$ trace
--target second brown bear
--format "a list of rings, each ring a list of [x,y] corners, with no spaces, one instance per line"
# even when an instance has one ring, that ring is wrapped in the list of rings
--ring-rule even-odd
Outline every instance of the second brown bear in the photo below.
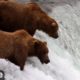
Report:
[[[18,30],[12,33],[8,32],[0,31],[0,58],[4,58],[9,60],[15,64],[21,67],[19,68],[22,70],[23,70],[25,63],[26,60],[28,56],[31,57],[31,56],[35,56],[39,58],[42,64],[43,63],[48,63],[50,61],[48,55],[48,49],[46,43],[47,42],[42,42],[36,39],[35,39],[31,36],[24,30]]]

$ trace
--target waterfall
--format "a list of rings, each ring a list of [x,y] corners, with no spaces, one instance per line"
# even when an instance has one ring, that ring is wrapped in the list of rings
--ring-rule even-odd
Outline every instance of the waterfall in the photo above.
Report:
[[[13,64],[8,61],[1,59],[0,62],[0,70],[4,70],[5,74],[6,80],[80,80],[80,1],[78,0],[54,0],[54,4],[51,5],[51,8],[52,12],[48,14],[57,21],[59,25],[59,37],[58,39],[54,39],[49,36],[43,32],[37,30],[34,36],[36,38],[42,41],[47,41],[47,44],[49,49],[49,53],[50,63],[48,64],[41,64],[39,60],[36,58],[35,57],[31,58],[28,59],[25,65],[25,67],[23,71],[20,71],[20,68],[17,66]]]

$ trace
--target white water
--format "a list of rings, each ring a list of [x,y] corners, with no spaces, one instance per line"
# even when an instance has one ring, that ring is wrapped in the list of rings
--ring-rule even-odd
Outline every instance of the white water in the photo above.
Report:
[[[53,10],[51,14],[49,15],[52,17],[56,19],[58,23],[60,28],[59,31],[59,36],[61,36],[57,39],[56,40],[48,36],[44,33],[40,32],[42,31],[37,31],[34,37],[35,37],[43,41],[47,41],[49,50],[50,51],[49,53],[49,57],[51,62],[47,65],[42,65],[37,58],[33,58],[29,59],[28,60],[26,63],[24,71],[20,71],[19,67],[9,62],[4,60],[0,60],[0,70],[4,70],[5,72],[5,74],[6,80],[80,80],[80,36],[79,38],[80,34],[80,2],[77,0],[76,1],[76,2],[73,0],[55,0],[56,2],[53,6]],[[57,2],[58,1],[60,2]]]

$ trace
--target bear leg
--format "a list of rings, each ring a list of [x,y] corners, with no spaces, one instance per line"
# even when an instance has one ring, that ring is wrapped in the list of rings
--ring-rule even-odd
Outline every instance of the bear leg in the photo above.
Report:
[[[17,65],[20,66],[20,70],[23,70],[24,68],[25,63],[26,61],[26,57],[18,56],[20,57],[15,58],[16,62]]]

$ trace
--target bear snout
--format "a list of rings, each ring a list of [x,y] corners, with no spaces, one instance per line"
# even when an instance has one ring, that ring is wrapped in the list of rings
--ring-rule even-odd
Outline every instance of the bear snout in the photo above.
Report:
[[[56,35],[54,35],[52,36],[56,39],[59,37],[57,33]]]
[[[52,37],[56,39],[59,37],[58,32],[54,33],[53,32]]]
[[[50,61],[48,58],[47,61],[46,59],[44,63],[48,64]]]
[[[43,65],[44,63],[47,64],[50,62],[49,57],[44,57],[40,60]]]

